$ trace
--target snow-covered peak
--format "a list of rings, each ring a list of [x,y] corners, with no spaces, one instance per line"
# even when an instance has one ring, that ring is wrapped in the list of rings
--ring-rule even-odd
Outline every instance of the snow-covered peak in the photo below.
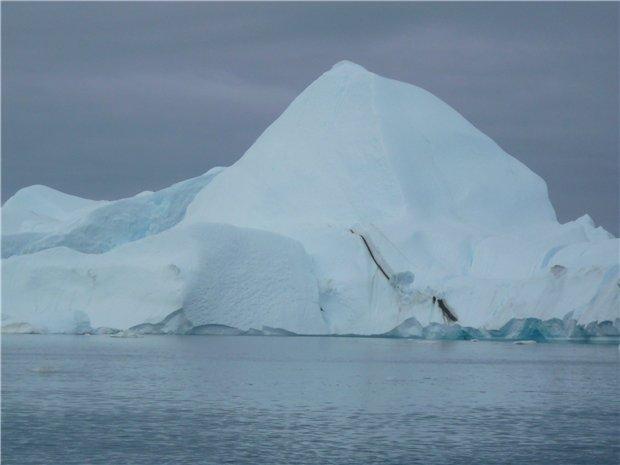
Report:
[[[506,231],[533,224],[555,222],[555,214],[548,199],[546,185],[543,180],[503,150],[445,103],[419,87],[378,76],[351,62],[340,62],[310,85],[261,136],[239,161],[199,194],[188,210],[188,221],[216,221],[262,228],[275,228],[285,233],[304,224],[336,224],[343,227],[357,223],[389,223],[405,221],[419,226],[449,221],[468,228]]]
[[[342,60],[333,65],[330,72],[347,73],[352,74],[364,72],[369,74],[370,72],[360,65],[350,61],[346,60]]]

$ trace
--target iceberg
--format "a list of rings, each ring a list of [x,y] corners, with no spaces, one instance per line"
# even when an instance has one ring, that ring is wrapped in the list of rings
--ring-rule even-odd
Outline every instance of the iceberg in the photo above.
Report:
[[[35,328],[41,332],[96,332],[96,328],[113,328],[138,334],[349,334],[442,339],[479,339],[492,338],[546,340],[559,338],[616,337],[620,332],[620,241],[585,216],[565,224],[558,223],[544,180],[506,152],[445,103],[419,87],[381,77],[353,63],[341,61],[308,86],[268,128],[236,163],[164,189],[112,202],[80,199],[42,186],[24,188],[2,206],[2,327]]]

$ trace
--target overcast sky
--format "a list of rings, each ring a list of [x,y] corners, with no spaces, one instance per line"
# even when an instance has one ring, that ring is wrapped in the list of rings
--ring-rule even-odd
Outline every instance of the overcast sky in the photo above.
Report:
[[[563,223],[588,212],[598,224],[619,235],[619,164],[618,3],[472,4],[268,3],[38,3],[2,3],[2,201],[24,185],[44,184],[68,193],[95,199],[113,199],[160,188],[237,160],[298,93],[336,62],[347,58],[379,74],[419,85],[447,102],[510,153],[546,179],[559,218]]]

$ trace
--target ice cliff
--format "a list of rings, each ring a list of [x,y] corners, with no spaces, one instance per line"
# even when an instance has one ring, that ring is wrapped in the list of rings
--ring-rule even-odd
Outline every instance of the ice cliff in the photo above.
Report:
[[[42,332],[77,332],[99,327],[125,329],[134,327],[155,332],[215,333],[229,327],[235,332],[266,333],[285,331],[306,334],[381,334],[428,338],[439,333],[476,336],[515,334],[515,328],[534,328],[540,333],[571,337],[591,334],[617,335],[619,322],[619,241],[586,217],[559,225],[543,180],[485,136],[448,105],[418,87],[381,77],[351,62],[341,62],[313,82],[259,138],[235,164],[159,191],[112,202],[97,202],[74,197],[37,185],[20,191],[2,207],[2,329],[27,328]],[[447,327],[438,299],[453,310],[459,322]]]

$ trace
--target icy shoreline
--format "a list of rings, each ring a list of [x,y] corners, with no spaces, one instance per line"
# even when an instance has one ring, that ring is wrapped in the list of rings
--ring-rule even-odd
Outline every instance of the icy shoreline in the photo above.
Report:
[[[201,336],[266,336],[289,337],[338,337],[381,338],[450,341],[462,340],[483,341],[587,342],[620,342],[620,318],[613,322],[608,320],[581,325],[569,318],[562,320],[556,318],[544,321],[537,318],[513,319],[498,329],[488,329],[468,327],[457,324],[446,324],[432,323],[424,327],[414,318],[410,318],[390,331],[379,334],[299,334],[281,328],[263,327],[259,329],[252,328],[245,330],[221,324],[211,324],[192,326],[184,317],[178,310],[158,324],[141,324],[124,330],[106,327],[92,328],[84,328],[80,331],[70,333],[64,332],[50,332],[38,329],[25,323],[2,326],[2,334],[19,334],[42,335],[62,334],[67,335],[104,335],[120,338],[132,338],[152,335]],[[170,325],[171,321],[182,322],[176,329]]]

